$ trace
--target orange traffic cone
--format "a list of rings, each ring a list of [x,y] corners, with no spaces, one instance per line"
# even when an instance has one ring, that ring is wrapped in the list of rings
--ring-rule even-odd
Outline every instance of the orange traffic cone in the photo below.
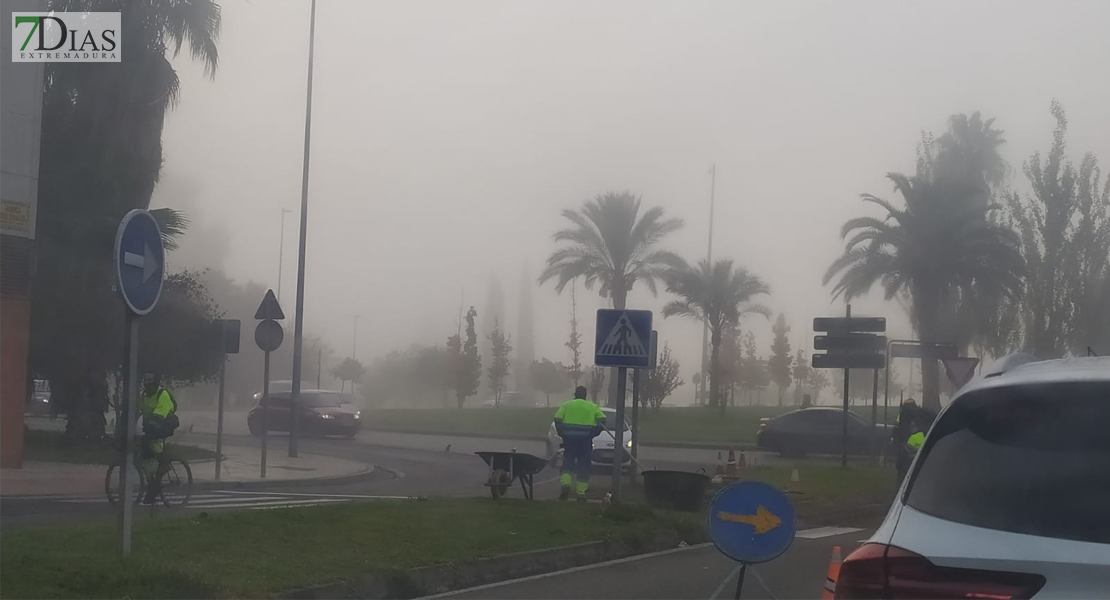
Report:
[[[832,554],[828,568],[827,575],[821,600],[833,600],[835,592],[836,583],[839,577],[841,566],[841,550],[839,546],[834,546]]]
[[[728,460],[726,468],[726,477],[738,477],[737,462],[735,452],[733,449],[729,449]]]
[[[720,476],[724,475],[724,466],[722,457],[722,453],[719,451],[718,453],[716,466],[715,469],[715,476]]]

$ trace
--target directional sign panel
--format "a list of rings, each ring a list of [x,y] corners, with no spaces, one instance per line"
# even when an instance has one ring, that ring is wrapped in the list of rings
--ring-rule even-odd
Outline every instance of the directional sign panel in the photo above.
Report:
[[[145,210],[133,209],[125,215],[118,228],[115,243],[115,261],[118,287],[126,306],[136,315],[146,315],[154,308],[160,296],[164,274],[164,252],[159,227],[151,214]]]
[[[840,333],[855,332],[886,332],[886,322],[884,317],[818,317],[813,319],[813,331],[818,332]]]
[[[956,344],[944,343],[896,343],[891,343],[890,350],[890,354],[892,358],[907,358],[943,360],[957,358],[959,350]]]
[[[796,525],[794,508],[785,494],[768,484],[752,481],[742,481],[722,489],[712,500],[709,511],[708,527],[712,541],[719,551],[736,561],[748,564],[762,563],[776,558],[788,549],[794,538]]]
[[[812,367],[818,369],[881,369],[885,367],[885,354],[812,354]]]
[[[285,316],[272,289],[268,289],[255,314],[255,319],[262,320],[268,319],[275,320],[284,320]]]
[[[255,341],[257,346],[265,352],[271,352],[279,348],[283,341],[284,335],[283,329],[277,321],[271,320],[263,320],[258,323],[255,332]]]
[[[650,366],[652,319],[652,311],[600,309],[597,313],[597,321],[594,364],[598,366],[643,368]]]
[[[820,335],[814,336],[814,350],[841,350],[878,353],[884,351],[887,341],[886,336],[864,333],[851,333],[836,335]]]

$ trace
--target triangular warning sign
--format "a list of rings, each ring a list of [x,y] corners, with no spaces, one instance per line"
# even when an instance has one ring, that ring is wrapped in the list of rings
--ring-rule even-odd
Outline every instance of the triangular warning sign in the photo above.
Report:
[[[980,361],[980,358],[970,357],[959,357],[941,361],[945,364],[946,373],[949,379],[957,389],[961,388],[965,385],[973,378],[976,368]]]
[[[596,355],[602,356],[647,357],[649,353],[649,347],[639,337],[632,326],[627,314],[622,312],[613,327],[597,350]]]
[[[257,310],[254,318],[258,320],[283,320],[285,316],[272,289],[267,291]]]

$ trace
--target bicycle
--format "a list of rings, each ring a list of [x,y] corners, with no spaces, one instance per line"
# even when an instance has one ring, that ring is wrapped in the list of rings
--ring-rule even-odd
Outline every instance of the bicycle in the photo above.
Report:
[[[191,496],[193,478],[189,463],[183,459],[169,456],[168,444],[159,457],[159,462],[156,473],[161,482],[159,498],[167,508],[182,508],[186,506]],[[123,468],[121,462],[118,460],[109,465],[105,478],[105,492],[111,506],[116,507],[121,497]],[[134,503],[140,503],[144,498],[148,482],[142,467],[143,449],[146,445],[139,442],[134,462],[136,482]]]

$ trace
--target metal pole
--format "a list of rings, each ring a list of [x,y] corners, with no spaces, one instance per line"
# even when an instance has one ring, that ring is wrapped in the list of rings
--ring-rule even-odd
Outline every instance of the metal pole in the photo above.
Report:
[[[738,574],[737,585],[734,597],[735,600],[741,600],[741,593],[746,571],[747,563],[742,563]]]
[[[623,459],[623,429],[625,409],[625,399],[627,371],[627,367],[619,367],[617,370],[618,374],[616,406],[616,422],[612,428],[614,440],[614,453],[611,492],[613,502],[620,502],[620,489]]]
[[[312,0],[310,12],[310,35],[309,39],[305,129],[302,180],[299,249],[294,334],[292,386],[291,393],[291,423],[288,450],[288,457],[298,457],[300,396],[302,375],[303,325],[304,303],[305,263],[306,258],[310,148],[313,64],[314,32],[315,28],[316,0]]]
[[[322,349],[318,349],[318,359],[317,382],[317,389],[321,389],[322,360]]]
[[[848,444],[849,398],[850,388],[849,390],[850,370],[844,368],[844,388],[842,424],[842,466],[847,466]],[[851,309],[850,304],[846,304],[846,318],[850,318],[851,314]]]
[[[138,397],[138,374],[139,318],[128,311],[127,319],[129,332],[128,353],[128,370],[126,396],[126,415],[124,423],[125,449],[121,486],[122,521],[121,526],[122,554],[125,558],[130,555],[133,520],[134,490],[137,470],[135,463],[135,426]]]
[[[267,452],[268,428],[269,383],[270,377],[270,351],[264,352],[264,380],[263,385],[262,408],[261,412],[262,416],[261,460],[260,478],[266,478]]]
[[[889,422],[888,412],[889,400],[890,368],[891,367],[890,344],[888,341],[886,351],[886,365],[884,369],[884,417],[883,422],[886,426]],[[887,450],[887,440],[885,435],[881,445],[880,464],[884,464]]]
[[[214,480],[219,481],[220,477],[222,458],[222,440],[224,420],[225,384],[226,365],[227,355],[225,350],[222,357],[220,368],[218,390],[218,403],[217,426],[215,467]],[[223,330],[221,340],[221,345],[226,347],[226,335],[227,323],[225,319],[223,322]]]
[[[708,344],[709,328],[708,317],[703,320],[703,332],[701,354],[701,370],[702,376],[700,401],[701,405],[706,403],[705,394],[708,365]],[[715,163],[710,168],[711,180],[710,209],[709,216],[709,227],[707,257],[707,262],[711,269],[712,263],[712,252],[713,222],[715,198]]]
[[[634,484],[637,476],[637,472],[635,460],[638,458],[638,437],[640,393],[640,381],[642,369],[633,369],[632,413],[632,427],[630,435],[631,439],[631,449],[630,453],[634,463],[630,467],[630,481]]]
[[[870,444],[871,456],[875,457],[874,446],[874,438],[877,422],[877,402],[878,380],[879,369],[875,369],[873,375],[873,390],[871,422],[871,426],[872,440]]]
[[[357,360],[357,327],[359,315],[354,315],[353,322],[352,347],[352,359]]]

